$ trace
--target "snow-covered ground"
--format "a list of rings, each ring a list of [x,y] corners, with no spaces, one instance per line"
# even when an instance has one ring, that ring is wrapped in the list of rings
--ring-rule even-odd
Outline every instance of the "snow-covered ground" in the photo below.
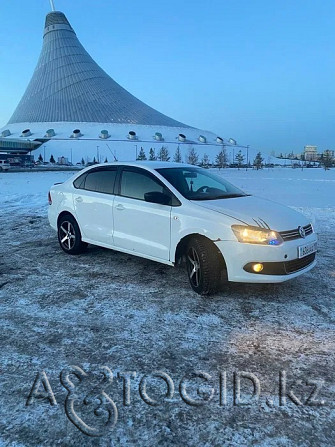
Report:
[[[71,172],[0,173],[0,224],[1,232],[0,261],[0,446],[137,446],[194,446],[327,447],[335,445],[335,275],[334,258],[335,236],[335,170],[325,171],[317,169],[296,170],[283,168],[263,171],[224,170],[219,173],[244,190],[291,206],[304,212],[315,223],[319,236],[318,266],[310,272],[286,283],[275,285],[232,284],[211,298],[200,297],[190,290],[185,271],[109,250],[91,246],[85,254],[67,257],[59,248],[55,232],[49,227],[47,219],[47,193],[51,184],[65,180]],[[73,409],[86,424],[101,430],[102,436],[94,439],[82,433],[66,416],[65,402],[75,395],[60,383],[60,371],[78,366],[88,373],[97,373],[99,366],[108,366],[114,374],[114,380],[107,392],[117,405],[119,417],[116,426],[109,431],[102,431],[108,415],[104,402],[100,412],[94,414],[102,386],[92,389],[94,376],[81,384],[72,376],[78,398]],[[158,370],[169,374],[175,386],[174,395],[159,406],[148,405],[140,396],[139,385],[144,376]],[[259,379],[260,397],[243,406],[236,402],[236,382],[234,374],[244,371]],[[37,374],[44,370],[58,405],[51,405],[49,399],[37,398],[27,406],[26,402]],[[188,378],[186,390],[193,399],[205,400],[213,388],[213,400],[202,406],[190,406],[181,398],[179,385],[184,375],[200,370],[209,375],[208,385],[201,379]],[[119,371],[135,371],[137,376],[130,380],[130,405],[125,405],[123,381],[116,377]],[[166,394],[166,384],[160,380],[159,384],[150,376],[147,389],[149,396],[159,399]],[[252,394],[253,384],[245,377],[241,383],[241,398],[244,402]],[[286,403],[279,395],[281,370],[287,372]],[[220,380],[220,373],[226,373],[226,388]],[[84,406],[82,398],[92,396],[92,402]],[[302,405],[293,404],[291,390]],[[309,399],[317,384],[318,392]]]

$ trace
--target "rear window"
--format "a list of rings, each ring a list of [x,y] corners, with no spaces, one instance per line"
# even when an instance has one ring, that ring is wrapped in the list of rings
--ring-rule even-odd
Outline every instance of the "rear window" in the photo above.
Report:
[[[84,174],[76,179],[73,184],[76,189],[80,189],[107,194],[114,194],[114,188],[117,170],[115,169],[102,169],[100,170],[96,170],[90,171]]]

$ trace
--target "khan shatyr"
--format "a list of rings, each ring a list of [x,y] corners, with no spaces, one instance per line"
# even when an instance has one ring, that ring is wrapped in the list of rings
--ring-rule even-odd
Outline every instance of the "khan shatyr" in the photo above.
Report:
[[[147,155],[152,147],[157,153],[163,145],[168,149],[171,159],[178,145],[183,156],[193,147],[200,157],[206,152],[213,159],[224,145],[235,144],[233,140],[226,140],[210,132],[197,129],[165,115],[154,109],[135,97],[116,82],[92,59],[80,42],[64,13],[53,10],[46,16],[41,53],[29,84],[22,98],[7,125],[0,129],[0,152],[10,154],[33,154],[36,160],[40,153],[48,160],[51,154],[56,160],[62,157],[70,162],[91,161],[118,160],[123,161],[136,159],[142,146]]]

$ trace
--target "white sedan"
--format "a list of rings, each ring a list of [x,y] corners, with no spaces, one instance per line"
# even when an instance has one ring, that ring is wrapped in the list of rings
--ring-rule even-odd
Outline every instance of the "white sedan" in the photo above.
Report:
[[[58,239],[61,247],[67,254],[78,254],[91,244],[124,252],[173,266],[185,260],[190,284],[194,291],[204,295],[213,293],[220,289],[226,281],[254,283],[279,283],[298,276],[312,269],[316,263],[317,239],[311,224],[303,215],[289,208],[274,202],[249,195],[208,170],[185,164],[165,162],[119,162],[92,166],[81,171],[63,183],[52,186],[49,195],[49,210],[48,215],[50,224],[58,233]]]

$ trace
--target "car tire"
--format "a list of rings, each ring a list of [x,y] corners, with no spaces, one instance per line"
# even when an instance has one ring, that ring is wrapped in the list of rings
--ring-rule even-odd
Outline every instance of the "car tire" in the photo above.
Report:
[[[195,292],[201,295],[210,295],[220,290],[222,283],[222,275],[224,263],[223,258],[219,256],[216,246],[210,241],[202,237],[196,237],[191,239],[186,248],[186,263],[189,281],[192,288]]]
[[[82,241],[81,234],[78,224],[73,216],[69,214],[63,216],[59,219],[58,226],[58,240],[62,250],[68,254],[74,255],[79,254],[86,250],[88,244]]]

